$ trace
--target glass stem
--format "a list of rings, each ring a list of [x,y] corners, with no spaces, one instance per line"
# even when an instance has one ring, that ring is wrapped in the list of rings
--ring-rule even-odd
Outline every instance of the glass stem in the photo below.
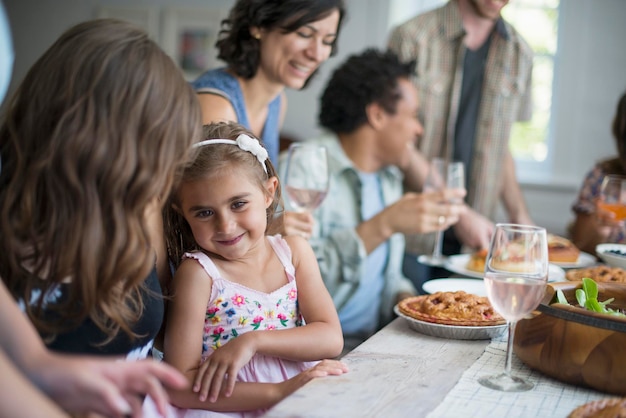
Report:
[[[505,374],[510,377],[511,375],[511,365],[513,346],[513,342],[516,324],[516,321],[510,321],[507,323],[508,327],[508,332],[507,349],[505,361]]]
[[[443,234],[443,231],[438,231],[436,237],[433,252],[433,258],[436,259],[441,259],[442,257]]]

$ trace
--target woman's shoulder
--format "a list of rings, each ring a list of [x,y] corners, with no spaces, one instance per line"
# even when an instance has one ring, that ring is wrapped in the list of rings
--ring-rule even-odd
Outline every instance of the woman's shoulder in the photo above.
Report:
[[[198,92],[214,90],[222,91],[227,93],[237,88],[238,84],[237,78],[231,74],[223,67],[209,70],[203,73],[193,81],[191,83],[194,90]]]

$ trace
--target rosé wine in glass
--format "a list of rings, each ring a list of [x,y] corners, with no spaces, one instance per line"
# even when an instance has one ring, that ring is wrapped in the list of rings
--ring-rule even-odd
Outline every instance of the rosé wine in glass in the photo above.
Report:
[[[514,277],[514,275],[507,273],[502,274],[490,272],[485,274],[484,281],[488,297],[494,309],[504,317],[508,321],[517,321],[533,311],[537,307],[544,296],[546,279],[540,278],[536,278]]]
[[[292,205],[296,211],[311,211],[317,208],[322,203],[326,196],[327,192],[328,191],[311,189],[299,188],[287,185],[285,188],[289,196]]]
[[[304,141],[292,143],[289,147],[286,164],[285,177],[283,180],[283,186],[289,199],[291,205],[294,210],[302,212],[315,210],[323,201],[328,193],[329,183],[329,175],[327,151],[325,146],[319,144]]]
[[[535,310],[544,296],[548,275],[548,258],[547,235],[545,228],[527,225],[507,224],[496,224],[486,261],[484,282],[489,300],[495,310],[506,319],[508,327],[508,340],[504,372],[493,376],[484,376],[479,379],[480,384],[495,390],[510,392],[528,391],[534,387],[533,383],[511,374],[511,360],[516,321]]]

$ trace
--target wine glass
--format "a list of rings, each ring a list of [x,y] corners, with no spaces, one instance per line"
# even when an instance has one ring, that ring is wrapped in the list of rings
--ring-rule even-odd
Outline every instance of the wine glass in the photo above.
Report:
[[[535,387],[533,383],[511,374],[511,361],[516,322],[533,311],[544,297],[548,275],[548,251],[546,230],[540,227],[514,224],[496,224],[486,261],[484,282],[489,300],[496,311],[504,317],[508,326],[508,339],[504,373],[496,375],[480,377],[479,383],[492,389],[509,392],[517,392],[529,390]]]
[[[626,219],[626,177],[615,175],[608,175],[604,177],[601,185],[600,194],[600,198],[597,204],[599,209],[613,213],[615,216],[614,221],[621,221]]]
[[[431,162],[429,172],[424,185],[424,191],[438,191],[447,188],[456,188],[465,189],[464,163],[458,161],[448,162],[439,158],[433,158]],[[434,246],[432,255],[422,255],[417,259],[420,263],[432,266],[441,266],[445,263],[445,258],[442,254],[443,238],[444,230],[439,230],[436,234]],[[452,201],[449,203],[462,203]]]
[[[289,197],[291,205],[296,212],[313,211],[322,203],[328,192],[329,182],[329,176],[327,152],[326,147],[315,143],[299,142],[295,142],[290,145],[288,151],[284,182],[284,187]]]

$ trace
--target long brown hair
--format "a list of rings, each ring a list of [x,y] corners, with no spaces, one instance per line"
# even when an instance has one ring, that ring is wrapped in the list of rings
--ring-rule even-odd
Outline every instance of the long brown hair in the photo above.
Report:
[[[265,162],[266,172],[253,154],[238,147],[230,144],[212,144],[196,148],[196,153],[190,164],[185,168],[181,182],[191,182],[214,175],[222,170],[230,170],[235,169],[243,175],[253,179],[261,189],[265,190],[265,181],[272,177],[278,177],[275,169],[268,158]],[[178,199],[178,190],[173,190],[163,211],[167,245],[170,260],[176,267],[181,263],[184,252],[201,250],[197,244],[189,225],[180,212],[174,208],[181,205]],[[249,130],[234,122],[218,122],[203,126],[203,139],[229,139],[234,140],[241,134],[256,138]],[[267,222],[266,234],[278,233],[282,226],[282,213],[278,213],[278,208],[282,207],[280,183],[274,194],[272,204],[268,207],[266,215]]]
[[[67,30],[32,67],[10,101],[0,128],[0,154],[2,161],[0,179],[0,274],[14,296],[24,300],[28,315],[40,332],[51,336],[77,325],[88,317],[112,339],[121,329],[133,337],[131,326],[142,314],[143,304],[139,291],[155,262],[148,231],[147,210],[159,200],[164,201],[189,153],[190,146],[200,133],[200,110],[194,94],[171,59],[140,29],[130,24],[110,19],[83,22]],[[61,283],[67,286],[67,298],[45,307],[45,296]],[[31,301],[32,294],[40,296]]]

